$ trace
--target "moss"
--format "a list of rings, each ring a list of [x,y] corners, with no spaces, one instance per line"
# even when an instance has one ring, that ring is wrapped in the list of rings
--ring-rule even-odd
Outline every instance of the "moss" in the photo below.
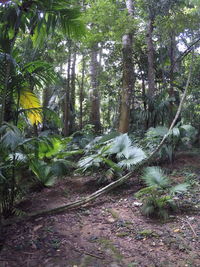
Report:
[[[149,237],[154,235],[154,232],[152,230],[146,229],[144,230],[143,230],[137,233],[140,235],[145,237]]]
[[[129,233],[127,232],[119,232],[121,233],[117,233],[116,236],[119,237],[124,237],[129,236]]]
[[[119,215],[117,212],[111,209],[107,209],[107,211],[111,214],[114,219],[119,219],[120,216]]]

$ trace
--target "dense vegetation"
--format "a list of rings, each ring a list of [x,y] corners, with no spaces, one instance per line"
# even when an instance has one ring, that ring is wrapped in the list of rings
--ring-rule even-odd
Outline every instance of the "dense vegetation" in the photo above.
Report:
[[[75,174],[92,174],[100,185],[110,183],[119,179],[134,169],[137,164],[147,160],[165,137],[165,142],[149,163],[154,166],[164,161],[173,162],[177,152],[199,146],[200,124],[199,125],[200,114],[199,91],[200,87],[199,70],[200,62],[200,23],[199,19],[200,3],[194,0],[128,0],[124,1],[98,0],[68,1],[58,0],[18,0],[14,1],[1,1],[0,8],[0,177],[0,205],[1,221],[15,214],[20,216],[22,212],[15,206],[22,198],[37,188],[53,186],[57,178]],[[148,187],[141,189],[137,195],[144,203],[142,210],[147,215],[166,219],[169,212],[179,205],[173,201],[174,195],[181,194],[189,189],[189,184],[172,185],[161,169],[152,166],[144,170],[143,180]],[[174,128],[169,130],[181,102],[182,113],[176,119]],[[186,88],[187,90],[186,101],[180,102]]]

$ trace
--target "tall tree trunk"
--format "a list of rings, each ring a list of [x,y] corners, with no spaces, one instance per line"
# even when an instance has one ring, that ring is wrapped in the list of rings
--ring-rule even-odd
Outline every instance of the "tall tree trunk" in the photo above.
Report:
[[[71,40],[69,43],[69,53],[68,58],[67,75],[67,79],[66,83],[64,103],[63,112],[63,119],[64,127],[63,132],[64,136],[69,136],[70,132],[70,78],[71,60]]]
[[[170,52],[169,50],[170,58],[170,87],[168,92],[169,96],[171,99],[169,106],[169,125],[170,125],[173,119],[174,113],[174,103],[173,98],[175,97],[174,88],[174,84],[173,86],[174,81],[174,77],[175,61],[175,56],[176,42],[174,33],[172,31],[170,38]]]
[[[119,124],[118,131],[122,133],[124,133],[128,132],[129,127],[130,115],[130,111],[131,99],[133,91],[134,81],[134,69],[132,57],[133,33],[129,33],[122,36],[122,45],[123,67],[122,87],[121,98],[120,111],[119,120]],[[134,13],[133,1],[131,0],[126,0],[126,5],[129,15],[133,17]]]
[[[80,131],[83,127],[83,109],[84,93],[84,87],[85,71],[85,58],[83,53],[82,60],[82,74],[81,79],[80,92],[79,96],[80,108],[80,116],[79,125]]]
[[[11,72],[11,58],[9,58],[9,55],[12,56],[13,49],[18,35],[21,23],[21,19],[23,11],[18,6],[17,14],[17,18],[15,22],[14,29],[14,34],[13,38],[9,41],[9,43],[4,52],[5,58],[5,66],[6,64],[5,71],[5,77],[3,83],[4,88],[3,89],[2,99],[1,103],[2,109],[1,107],[0,122],[0,126],[2,125],[3,121],[10,121],[15,119],[16,123],[18,120],[18,109],[15,113],[15,117],[17,118],[14,118],[13,106],[14,102],[13,97],[13,88],[9,88],[9,83]]]
[[[93,45],[91,52],[90,72],[91,80],[91,88],[90,99],[91,109],[90,118],[91,124],[95,125],[94,126],[94,129],[96,133],[100,132],[101,128],[100,117],[100,103],[98,87],[99,83],[98,79],[99,69],[99,65],[97,60],[98,50],[98,43],[97,43]]]
[[[147,37],[146,35],[147,48],[148,66],[148,95],[151,99],[154,95],[155,91],[155,78],[154,61],[154,49],[152,37],[153,29],[153,24],[154,20],[150,17],[147,26]]]
[[[2,102],[2,106],[1,113],[0,126],[3,122],[3,121],[7,122],[14,121],[13,102],[13,89],[10,85],[9,82],[11,79],[11,60],[9,57],[9,55],[5,54],[3,65],[5,66],[5,75],[2,75],[4,79],[3,78],[3,83]]]
[[[76,52],[74,52],[72,60],[71,75],[70,79],[71,79],[70,83],[71,85],[70,92],[71,92],[70,96],[71,108],[70,125],[70,133],[73,133],[75,129],[75,84],[76,74],[75,70],[76,64]]]
[[[147,129],[150,127],[154,127],[156,124],[155,119],[156,118],[152,116],[154,109],[154,101],[155,89],[155,78],[154,59],[154,48],[152,36],[153,32],[153,27],[154,19],[152,15],[150,10],[149,13],[150,11],[149,18],[147,25],[147,31],[146,38],[147,48],[148,68],[147,79],[148,77],[148,89],[147,93],[148,101],[148,111],[150,116],[147,117],[149,117],[147,120]]]

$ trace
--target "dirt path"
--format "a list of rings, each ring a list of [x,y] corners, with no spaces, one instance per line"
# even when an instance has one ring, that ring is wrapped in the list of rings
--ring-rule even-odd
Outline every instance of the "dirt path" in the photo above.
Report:
[[[188,213],[176,216],[164,224],[147,219],[141,215],[138,202],[134,197],[134,193],[140,188],[137,184],[138,178],[133,179],[131,182],[118,189],[100,198],[92,205],[80,209],[57,215],[38,218],[31,222],[27,222],[20,225],[14,225],[4,230],[5,239],[2,243],[2,248],[0,256],[0,267],[25,266],[46,266],[50,267],[71,266],[93,267],[98,266],[108,266],[112,267],[125,266],[151,267],[155,266],[162,267],[192,266],[190,267],[200,266],[200,214]],[[58,206],[94,192],[97,188],[94,184],[91,177],[85,178],[79,178],[67,178],[59,182],[56,187],[39,192],[34,193],[25,201],[21,205],[24,210],[31,211]],[[194,198],[195,205],[200,205],[200,192],[198,180],[200,176],[200,157],[193,157],[185,155],[177,159],[173,166],[164,166],[171,174],[171,178],[180,181],[185,179],[189,179],[195,183],[192,195],[188,195],[188,199]]]

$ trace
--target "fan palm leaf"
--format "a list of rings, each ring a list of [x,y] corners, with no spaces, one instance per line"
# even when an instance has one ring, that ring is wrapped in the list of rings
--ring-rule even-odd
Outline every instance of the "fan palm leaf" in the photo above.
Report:
[[[169,186],[170,182],[166,176],[165,175],[161,168],[152,166],[154,167],[149,167],[145,168],[144,173],[142,177],[143,180],[145,181],[146,185],[151,187],[152,186],[163,188]]]

